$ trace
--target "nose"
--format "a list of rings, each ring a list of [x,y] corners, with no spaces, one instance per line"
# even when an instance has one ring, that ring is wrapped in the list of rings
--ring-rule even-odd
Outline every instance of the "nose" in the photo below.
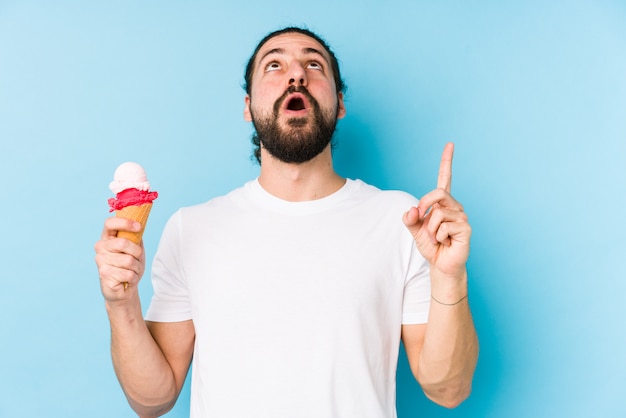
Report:
[[[300,62],[295,61],[289,66],[288,81],[289,86],[306,86],[307,82],[306,72],[304,68]]]

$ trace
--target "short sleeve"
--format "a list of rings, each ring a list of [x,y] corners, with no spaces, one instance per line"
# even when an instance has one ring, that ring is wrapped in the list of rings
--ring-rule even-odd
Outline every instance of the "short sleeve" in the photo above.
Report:
[[[430,271],[428,263],[419,252],[413,240],[411,238],[411,251],[405,284],[403,302],[402,324],[420,324],[427,323],[430,306],[431,285],[430,284]]]
[[[168,221],[164,229],[152,266],[152,282],[154,294],[145,316],[145,320],[157,322],[177,322],[192,319],[192,313],[191,304],[189,298],[188,288],[183,270],[181,266],[181,227],[181,213],[179,209]]]

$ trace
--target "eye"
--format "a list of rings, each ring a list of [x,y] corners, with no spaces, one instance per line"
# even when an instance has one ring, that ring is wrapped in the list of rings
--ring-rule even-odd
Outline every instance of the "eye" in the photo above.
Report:
[[[273,62],[268,63],[265,67],[266,72],[268,72],[280,70],[281,67],[279,63],[275,61],[271,61]]]
[[[308,63],[307,68],[312,69],[318,70],[322,70],[323,68],[323,67],[319,62],[315,61],[312,61]]]

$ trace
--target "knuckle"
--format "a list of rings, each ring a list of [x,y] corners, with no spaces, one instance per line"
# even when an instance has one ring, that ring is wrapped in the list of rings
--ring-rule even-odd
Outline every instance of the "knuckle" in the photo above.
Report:
[[[119,264],[121,268],[128,269],[132,269],[134,266],[134,257],[131,256],[126,254],[124,254],[120,256],[120,262]]]
[[[440,228],[441,228],[441,225],[439,223],[435,223],[431,222],[429,225],[427,230],[430,236],[435,236]]]
[[[125,269],[120,272],[120,276],[121,276],[119,281],[124,282],[130,282],[134,280],[136,276],[135,272],[131,270]]]
[[[103,251],[103,247],[104,245],[103,240],[98,240],[94,245],[94,250],[96,253],[97,254],[101,253]]]
[[[99,267],[99,275],[101,279],[105,279],[109,277],[112,277],[114,273],[112,266],[111,266],[107,264],[100,264]]]
[[[105,218],[103,229],[104,227],[103,234],[104,235],[108,233],[108,232],[116,229],[115,226],[117,218],[115,217],[110,217],[106,219]]]

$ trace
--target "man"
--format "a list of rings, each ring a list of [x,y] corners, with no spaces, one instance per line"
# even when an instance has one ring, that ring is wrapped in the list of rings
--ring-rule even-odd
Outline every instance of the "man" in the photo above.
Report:
[[[153,265],[154,296],[144,322],[137,290],[145,265],[143,247],[116,236],[118,231],[140,229],[136,223],[115,217],[106,220],[101,240],[95,246],[102,290],[112,330],[112,357],[116,373],[132,408],[142,417],[160,416],[175,404],[193,357],[191,417],[322,417],[395,418],[395,375],[400,338],[404,343],[412,371],[428,397],[446,407],[455,407],[468,396],[477,359],[478,343],[468,304],[466,267],[471,231],[462,207],[450,194],[452,145],[445,146],[436,189],[417,200],[403,192],[381,191],[362,182],[342,178],[333,170],[330,144],[336,121],[345,115],[343,87],[336,58],[324,41],[308,30],[289,28],[269,34],[259,44],[246,70],[245,120],[254,122],[256,150],[261,165],[259,178],[226,195],[176,212],[166,226]]]

